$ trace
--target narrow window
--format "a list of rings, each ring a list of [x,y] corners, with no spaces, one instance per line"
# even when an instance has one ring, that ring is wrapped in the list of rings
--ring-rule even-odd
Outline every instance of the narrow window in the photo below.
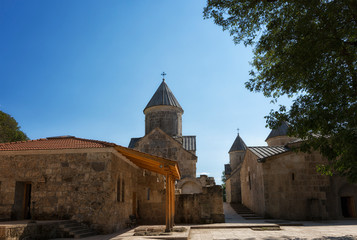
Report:
[[[292,181],[296,180],[295,179],[295,176],[293,172],[292,174]]]
[[[122,197],[121,201],[124,202],[125,191],[125,187],[124,180],[122,177],[122,190],[121,188],[122,192]]]
[[[121,184],[120,177],[118,177],[117,184],[117,201],[120,202],[121,200]]]
[[[150,188],[148,188],[147,191],[147,200],[150,200]]]
[[[251,179],[250,172],[248,172],[248,176],[249,188],[251,191]]]
[[[124,202],[125,190],[125,186],[124,179],[122,174],[121,173],[118,177],[117,184],[117,201],[120,202]]]

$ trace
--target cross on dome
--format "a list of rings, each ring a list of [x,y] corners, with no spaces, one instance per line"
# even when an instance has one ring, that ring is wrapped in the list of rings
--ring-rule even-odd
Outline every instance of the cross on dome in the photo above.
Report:
[[[164,71],[161,75],[163,76],[163,81],[165,81],[165,76],[167,75]]]

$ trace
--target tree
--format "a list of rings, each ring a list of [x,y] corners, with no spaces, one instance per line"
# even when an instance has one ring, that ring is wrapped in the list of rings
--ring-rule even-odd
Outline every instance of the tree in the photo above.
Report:
[[[4,113],[5,112],[0,111],[0,143],[7,142],[11,142],[28,140],[28,138],[25,133],[22,132],[15,119],[8,114]]]
[[[357,0],[307,0],[285,1],[274,0],[256,1],[222,0],[208,0],[204,12],[204,18],[213,18],[214,22],[230,32],[236,45],[241,42],[254,47],[253,68],[250,73],[251,78],[246,84],[246,88],[255,92],[261,92],[276,103],[281,96],[287,96],[294,99],[291,107],[280,105],[278,110],[272,110],[266,118],[268,127],[274,128],[282,121],[287,121],[290,125],[289,134],[305,140],[299,149],[303,151],[318,150],[328,159],[328,164],[319,168],[320,172],[331,175],[338,174],[346,177],[353,182],[357,182]]]
[[[221,178],[222,182],[222,183],[221,187],[222,185],[223,198],[223,202],[226,202],[226,178],[225,171],[223,171],[222,174]]]

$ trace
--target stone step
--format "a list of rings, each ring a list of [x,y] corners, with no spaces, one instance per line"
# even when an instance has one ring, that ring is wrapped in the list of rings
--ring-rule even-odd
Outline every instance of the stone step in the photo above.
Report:
[[[264,218],[259,216],[255,214],[255,213],[245,206],[241,204],[231,204],[232,207],[237,214],[241,216],[247,220],[261,220],[266,218]]]
[[[73,226],[71,227],[67,227],[63,228],[65,231],[72,232],[85,229],[87,229],[82,227],[83,226]]]
[[[78,223],[74,221],[72,221],[68,220],[70,221],[65,221],[60,224],[59,226],[62,228],[74,226],[78,225]]]
[[[60,224],[60,228],[70,236],[79,239],[77,238],[81,238],[97,235],[96,232],[95,232],[89,228],[75,221],[69,220],[71,221],[66,221]]]
[[[247,220],[261,220],[265,219],[265,218],[257,216],[251,216],[249,217],[243,217]]]
[[[83,232],[76,234],[74,234],[74,238],[77,239],[88,237],[97,235],[96,233],[90,230],[89,231]]]
[[[239,214],[254,214],[254,212],[250,211],[235,211]]]

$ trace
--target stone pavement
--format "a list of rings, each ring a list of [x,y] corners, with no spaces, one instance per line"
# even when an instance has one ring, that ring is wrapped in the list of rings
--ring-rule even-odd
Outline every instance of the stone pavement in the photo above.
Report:
[[[280,220],[246,220],[240,216],[232,209],[230,205],[225,203],[224,208],[226,223],[216,224],[192,225],[186,227],[190,228],[189,234],[175,233],[170,236],[153,236],[149,237],[139,236],[133,236],[134,229],[128,231],[106,235],[101,235],[85,238],[85,240],[128,240],[151,239],[200,240],[221,240],[226,239],[230,240],[237,239],[252,240],[256,239],[269,240],[281,239],[296,240],[315,240],[319,239],[342,240],[357,240],[357,219],[351,220],[319,221],[314,221],[292,222]],[[297,226],[283,226],[291,224]]]
[[[253,230],[250,228],[219,229],[191,229],[189,240],[201,240],[240,239],[250,240],[257,239],[267,239],[271,240],[276,239],[295,239],[293,240],[311,239],[352,240],[357,240],[357,221],[341,221],[337,224],[333,224],[319,223],[301,226],[282,226],[280,230]]]
[[[225,222],[228,223],[240,223],[245,222],[245,219],[236,213],[232,207],[231,206],[231,205],[225,202],[224,201],[223,205],[225,217]]]

